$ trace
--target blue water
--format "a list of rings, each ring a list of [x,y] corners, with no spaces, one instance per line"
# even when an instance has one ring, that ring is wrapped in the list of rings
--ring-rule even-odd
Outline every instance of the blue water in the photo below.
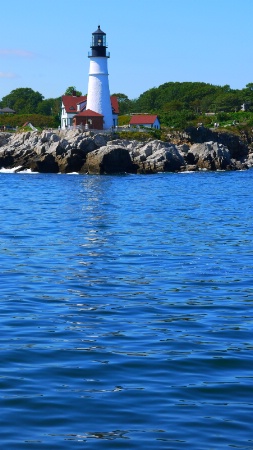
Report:
[[[110,176],[23,174],[0,174],[1,264],[0,402],[1,406],[0,427],[1,448],[11,450],[28,449],[146,449],[253,449],[253,232],[252,213],[253,171],[237,172]]]

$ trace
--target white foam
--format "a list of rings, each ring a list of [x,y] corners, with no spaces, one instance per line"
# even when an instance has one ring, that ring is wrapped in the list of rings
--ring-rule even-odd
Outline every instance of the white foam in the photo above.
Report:
[[[196,173],[199,171],[191,171],[187,170],[189,171],[186,170],[185,171],[179,172],[177,173],[180,174],[189,174]]]
[[[31,169],[27,169],[20,171],[17,173],[26,174],[38,174],[39,172],[32,171]]]
[[[59,172],[56,174],[61,175],[79,175],[79,173],[77,172],[69,172],[65,173]]]
[[[2,168],[0,169],[0,173],[14,173],[19,170],[22,166],[16,166],[18,167],[11,168],[7,169],[9,168]]]
[[[0,168],[0,173],[12,173],[29,174],[37,174],[40,172],[34,172],[30,170],[32,169],[19,170],[23,167],[21,166],[16,166],[18,167],[10,168]]]

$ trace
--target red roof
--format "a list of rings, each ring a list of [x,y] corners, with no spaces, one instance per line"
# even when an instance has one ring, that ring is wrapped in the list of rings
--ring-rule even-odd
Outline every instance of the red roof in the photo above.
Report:
[[[78,96],[80,97],[75,96],[63,95],[62,97],[62,101],[64,106],[67,113],[73,113],[78,112],[77,107],[78,104],[82,103],[87,101],[87,95],[83,96]],[[119,114],[118,100],[117,97],[113,95],[113,96],[109,97],[111,98],[111,103],[113,110],[114,114]]]
[[[114,111],[112,111],[116,114],[119,114],[119,110],[118,101],[117,97],[114,95],[113,95],[109,98],[111,98],[111,104]]]
[[[75,116],[74,117],[78,116],[78,117],[82,116],[80,117],[104,117],[104,116],[100,114],[89,109],[88,110],[84,110],[84,111],[79,113]]]
[[[77,105],[87,100],[87,96],[78,96],[80,97],[75,96],[63,95],[62,97],[62,101],[64,105],[65,109],[67,113],[73,113],[77,112]]]
[[[138,115],[134,115],[132,116],[130,121],[130,125],[141,125],[146,124],[146,125],[154,123],[158,117],[157,115],[151,115],[145,114],[141,115],[142,114]]]

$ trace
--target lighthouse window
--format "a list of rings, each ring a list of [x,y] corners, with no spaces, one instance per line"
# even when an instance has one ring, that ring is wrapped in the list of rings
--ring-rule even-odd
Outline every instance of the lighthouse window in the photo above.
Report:
[[[92,46],[106,46],[106,36],[102,35],[101,35],[97,34],[99,35],[94,35],[92,38]]]

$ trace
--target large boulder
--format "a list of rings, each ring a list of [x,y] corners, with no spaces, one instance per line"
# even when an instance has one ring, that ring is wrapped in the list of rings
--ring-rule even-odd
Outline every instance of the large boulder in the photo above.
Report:
[[[13,156],[10,152],[1,152],[0,155],[0,168],[12,168],[15,164],[15,160]]]
[[[12,135],[13,134],[9,133],[1,132],[0,135],[0,147],[5,146],[9,141]]]
[[[54,133],[50,131],[46,130],[42,131],[40,138],[41,143],[49,142],[50,140],[53,141],[58,139],[59,141],[59,136],[58,136]]]
[[[251,153],[249,153],[246,163],[248,167],[249,168],[253,168],[253,152]]]
[[[100,133],[94,135],[93,140],[94,144],[98,147],[97,148],[107,145],[109,140],[110,139],[108,135]]]
[[[30,160],[29,168],[34,172],[47,173],[57,173],[59,172],[59,168],[57,163],[54,158],[53,155],[49,154],[45,154],[38,158],[39,157]]]
[[[51,133],[44,133],[42,137],[35,147],[36,154],[38,155],[37,161],[41,160],[45,161],[44,155],[51,155],[55,161],[55,165],[61,173],[81,172],[86,160],[86,157],[88,153],[93,151],[98,148],[97,144],[107,142],[103,139],[98,137],[96,139],[81,133],[77,130],[72,130],[68,133],[59,135]]]
[[[158,140],[154,140],[149,142],[145,144],[139,145],[132,149],[130,152],[133,162],[138,165],[139,168],[138,171],[144,173],[152,173],[163,172],[167,171],[172,172],[180,171],[185,165],[184,159],[174,144],[163,142]]]
[[[57,156],[56,157],[55,159],[58,165],[60,173],[82,172],[82,168],[85,163],[86,159],[86,153],[85,153],[80,150],[72,149],[73,150],[69,150],[61,155]]]
[[[185,158],[188,164],[192,165],[196,164],[197,168],[201,169],[214,170],[226,170],[232,168],[232,164],[229,150],[223,145],[216,142],[207,142],[200,144],[193,144],[190,148]]]
[[[230,152],[231,157],[234,158],[239,159],[244,156],[248,154],[248,147],[246,142],[241,137],[229,132],[228,133],[220,132],[219,129],[215,130],[206,128],[202,126],[196,128],[194,127],[189,127],[184,134],[184,137],[194,143],[217,142],[227,147]]]
[[[135,170],[131,160],[130,155],[127,149],[120,147],[116,145],[110,145],[108,146],[104,146],[92,152],[88,153],[85,164],[82,170],[90,174],[103,174],[126,173],[131,173]]]
[[[26,164],[26,163],[34,153],[32,148],[33,148],[37,141],[37,136],[33,133],[27,132],[29,133],[24,133],[14,134],[8,139],[0,149],[0,167],[9,168],[13,168],[18,166],[21,167]]]

